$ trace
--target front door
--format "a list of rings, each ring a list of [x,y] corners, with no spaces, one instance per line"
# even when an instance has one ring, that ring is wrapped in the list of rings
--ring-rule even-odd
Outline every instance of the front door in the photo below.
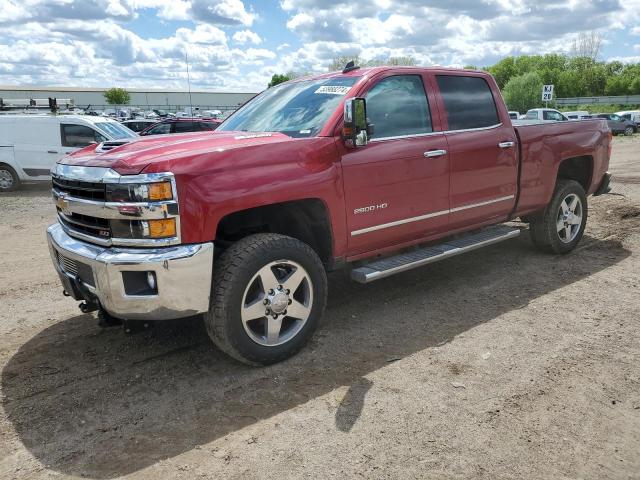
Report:
[[[368,145],[345,151],[342,160],[350,255],[354,255],[426,237],[446,229],[449,209],[449,159],[444,133],[435,131],[432,112],[435,107],[433,98],[425,89],[427,78],[417,74],[385,76],[376,80],[365,94],[368,120],[374,125],[374,132]]]
[[[451,169],[450,190],[450,229],[455,230],[505,220],[514,207],[517,184],[517,140],[509,119],[504,124],[500,119],[508,116],[506,110],[500,114],[492,91],[486,80],[480,76],[465,75],[436,75],[436,83],[440,92],[440,109],[447,139]]]

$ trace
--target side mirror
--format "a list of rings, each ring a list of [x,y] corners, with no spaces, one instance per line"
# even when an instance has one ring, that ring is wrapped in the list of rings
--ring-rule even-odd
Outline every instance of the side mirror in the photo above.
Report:
[[[373,132],[373,126],[368,124],[366,112],[366,102],[364,98],[350,98],[345,101],[344,108],[344,117],[343,136],[346,146],[352,148],[359,146],[367,145],[369,137]]]

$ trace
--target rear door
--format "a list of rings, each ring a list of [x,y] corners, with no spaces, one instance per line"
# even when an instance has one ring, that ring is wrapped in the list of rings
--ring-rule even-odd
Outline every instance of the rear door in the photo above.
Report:
[[[446,135],[451,169],[450,186],[450,225],[452,229],[472,227],[479,224],[505,220],[514,207],[517,181],[517,140],[503,103],[497,102],[491,87],[484,76],[452,73],[436,74],[436,84],[439,90],[439,106]]]
[[[447,225],[449,202],[449,158],[446,151],[446,140],[440,129],[432,90],[427,76],[413,74],[386,74],[373,80],[364,95],[367,101],[367,114],[370,122],[374,124],[374,132],[368,144],[354,149],[345,149],[342,159],[350,252],[356,254],[416,240],[445,230]]]

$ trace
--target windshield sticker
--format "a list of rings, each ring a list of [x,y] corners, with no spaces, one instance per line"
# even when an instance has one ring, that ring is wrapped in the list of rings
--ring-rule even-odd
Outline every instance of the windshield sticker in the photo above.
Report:
[[[325,85],[318,88],[314,93],[317,94],[324,94],[343,95],[347,94],[351,87],[349,86],[339,86]]]
[[[303,129],[305,130],[300,130],[299,133],[302,134],[310,134],[311,132],[311,130],[309,129]]]

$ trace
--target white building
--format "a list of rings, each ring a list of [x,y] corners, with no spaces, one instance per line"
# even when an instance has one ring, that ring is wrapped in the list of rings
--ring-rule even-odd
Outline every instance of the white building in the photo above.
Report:
[[[130,105],[146,109],[161,109],[175,112],[191,105],[200,107],[201,110],[234,110],[257,94],[259,92],[217,92],[202,90],[191,90],[191,102],[188,91],[144,89],[126,89],[131,98]],[[108,108],[103,94],[108,88],[45,87],[21,86],[0,86],[0,99],[6,100],[15,99],[45,99],[52,97],[63,99],[71,99],[76,107],[85,108],[89,105],[94,109],[101,109]]]

